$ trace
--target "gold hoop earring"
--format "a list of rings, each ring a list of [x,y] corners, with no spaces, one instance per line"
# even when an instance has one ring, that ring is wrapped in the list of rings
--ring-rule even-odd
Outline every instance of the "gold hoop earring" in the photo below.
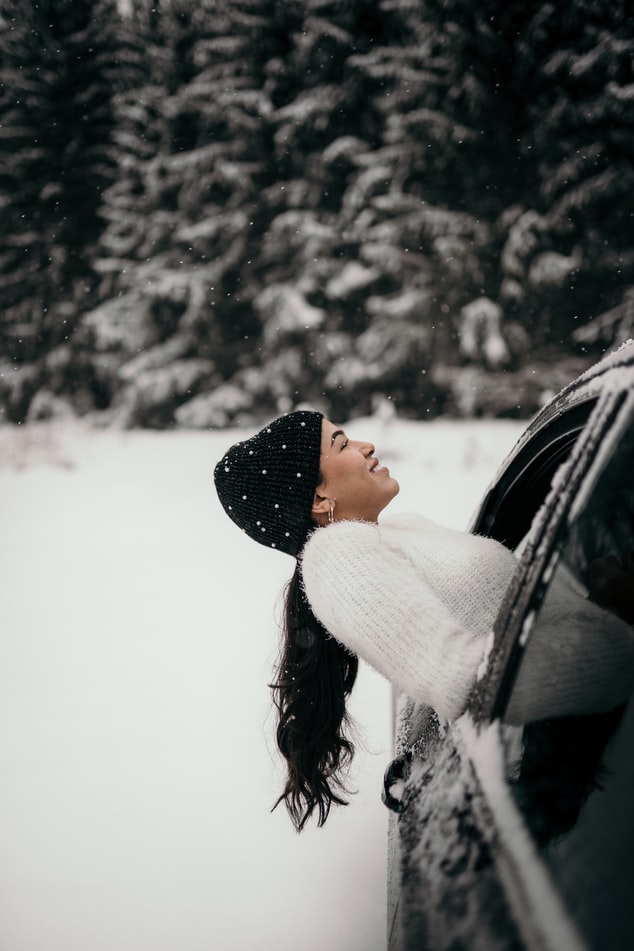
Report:
[[[329,524],[333,524],[334,520],[334,505],[336,500],[332,499],[330,503],[330,507],[328,515],[328,520]]]

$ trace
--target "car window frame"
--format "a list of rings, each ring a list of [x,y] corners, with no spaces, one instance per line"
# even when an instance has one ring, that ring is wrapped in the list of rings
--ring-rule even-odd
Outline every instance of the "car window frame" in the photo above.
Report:
[[[567,459],[557,471],[547,495],[533,519],[517,569],[494,623],[492,644],[485,667],[472,692],[467,709],[476,724],[489,723],[503,717],[524,653],[525,648],[550,582],[563,544],[566,527],[578,512],[580,502],[594,486],[607,460],[605,454],[608,443],[614,448],[620,435],[628,425],[634,425],[634,392],[616,388],[599,396]]]

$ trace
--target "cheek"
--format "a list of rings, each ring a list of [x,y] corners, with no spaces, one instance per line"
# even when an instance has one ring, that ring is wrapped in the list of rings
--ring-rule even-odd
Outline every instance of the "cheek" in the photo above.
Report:
[[[367,474],[367,470],[359,466],[358,462],[350,455],[339,457],[331,471],[331,484],[338,490],[339,496],[343,496],[349,493],[357,493]]]

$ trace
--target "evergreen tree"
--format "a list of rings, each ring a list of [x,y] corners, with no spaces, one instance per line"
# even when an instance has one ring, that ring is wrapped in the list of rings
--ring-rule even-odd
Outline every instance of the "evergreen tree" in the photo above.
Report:
[[[448,408],[471,412],[502,407],[505,386],[493,383],[503,367],[522,376],[532,338],[544,356],[606,346],[634,329],[632,37],[625,0],[571,0],[564,11],[554,4],[458,0],[135,0],[120,23],[112,0],[10,3],[0,0],[0,204],[8,225],[0,239],[0,302],[5,310],[0,343],[22,365],[19,375],[0,370],[0,397],[20,419],[38,387],[69,393],[81,408],[110,406],[125,425],[216,424],[257,419],[308,401],[339,417],[370,410],[377,395],[390,395],[401,410],[418,416]]]
[[[375,267],[364,257],[370,238],[371,212],[363,200],[359,206],[349,192],[360,193],[353,183],[369,171],[386,180],[384,165],[376,155],[383,141],[385,121],[376,102],[385,80],[373,76],[366,63],[391,44],[402,42],[403,26],[399,12],[372,1],[347,4],[311,0],[302,7],[302,20],[291,30],[285,59],[269,62],[276,171],[275,183],[263,195],[270,221],[256,266],[268,287],[254,301],[267,329],[262,342],[262,359],[275,369],[267,375],[270,405],[278,409],[301,399],[328,406],[341,415],[349,409],[351,399],[369,409],[372,393],[388,380],[355,351],[363,350],[362,335],[369,329],[371,315],[364,303],[369,296],[398,288],[398,279],[390,265]],[[277,395],[279,377],[286,379],[286,393],[282,403]],[[401,325],[385,329],[394,344]],[[286,362],[279,354],[281,346],[289,350]],[[365,212],[365,223],[359,221],[359,213]]]
[[[106,275],[101,292],[107,300],[84,320],[102,346],[117,353],[118,361],[100,361],[104,384],[114,393],[126,382],[120,417],[128,424],[164,425],[172,420],[172,410],[202,387],[210,388],[247,361],[252,349],[250,338],[261,329],[252,305],[255,278],[252,264],[264,224],[259,196],[272,180],[266,61],[277,54],[284,35],[266,0],[236,0],[223,3],[174,1],[137,7],[136,22],[149,62],[148,83],[118,101],[118,178],[116,183],[104,196],[103,214],[109,223],[102,237],[99,269]],[[163,401],[161,380],[174,377],[168,366],[175,359],[181,361],[182,383],[174,379],[169,400]],[[198,373],[190,373],[182,362],[195,358]]]
[[[634,244],[631,231],[634,214],[634,28],[627,0],[576,0],[563,11],[545,2],[530,16],[516,46],[516,84],[532,94],[526,98],[524,126],[519,144],[522,154],[532,153],[537,170],[532,192],[524,191],[524,201],[541,216],[535,228],[536,248],[524,265],[521,299],[525,319],[532,319],[538,335],[566,345],[579,326],[578,338],[605,345],[634,331],[630,302],[634,283]]]
[[[25,0],[19,4],[4,0],[0,5],[0,76],[2,87],[0,102],[0,201],[4,225],[0,241],[0,303],[3,313],[0,347],[15,363],[30,366],[15,378],[31,380],[9,399],[12,418],[22,418],[33,388],[44,383],[67,391],[74,384],[71,348],[56,349],[70,339],[93,283],[91,262],[101,225],[97,214],[103,190],[113,181],[115,170],[110,147],[113,127],[112,98],[113,73],[118,52],[116,28],[118,20],[114,0]],[[49,367],[44,358],[55,350]]]

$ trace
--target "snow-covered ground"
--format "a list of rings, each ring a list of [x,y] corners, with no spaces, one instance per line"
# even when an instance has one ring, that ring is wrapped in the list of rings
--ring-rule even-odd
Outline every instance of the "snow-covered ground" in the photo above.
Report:
[[[95,431],[78,425],[0,429],[0,619],[0,948],[4,951],[381,951],[386,947],[386,810],[380,802],[382,775],[391,755],[390,690],[379,676],[363,668],[351,705],[359,727],[359,751],[351,776],[357,792],[349,807],[334,812],[325,827],[295,835],[284,811],[268,812],[282,780],[273,745],[268,683],[275,656],[278,594],[292,570],[292,559],[252,544],[224,516],[212,490],[211,468],[239,432],[169,433]],[[418,510],[445,524],[464,528],[496,469],[526,424],[509,422],[431,423],[368,419],[348,423],[349,435],[371,438],[403,488],[390,510]]]

